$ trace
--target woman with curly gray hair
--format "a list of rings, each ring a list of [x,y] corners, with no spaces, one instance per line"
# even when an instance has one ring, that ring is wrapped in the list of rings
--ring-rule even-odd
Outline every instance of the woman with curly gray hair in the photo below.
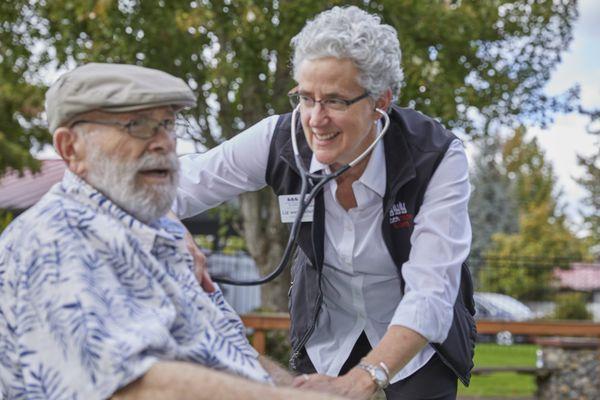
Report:
[[[299,251],[293,265],[289,304],[291,320],[292,368],[302,374],[293,382],[296,387],[324,390],[354,398],[369,398],[377,389],[384,389],[388,399],[455,399],[458,378],[468,385],[473,350],[472,289],[467,268],[463,264],[469,252],[471,233],[467,210],[469,191],[467,159],[460,141],[434,120],[414,110],[393,105],[402,81],[401,54],[396,31],[377,17],[355,7],[335,7],[316,16],[293,39],[293,76],[298,85],[289,97],[300,118],[296,128],[299,153],[311,172],[331,173],[354,161],[374,142],[385,125],[382,114],[389,116],[389,128],[367,157],[327,184],[315,200],[312,216],[301,226],[298,238]],[[290,135],[293,121],[291,113],[268,117],[210,152],[182,157],[182,176],[175,208],[180,217],[196,214],[244,192],[270,185],[283,202],[300,193],[301,181],[294,160]]]

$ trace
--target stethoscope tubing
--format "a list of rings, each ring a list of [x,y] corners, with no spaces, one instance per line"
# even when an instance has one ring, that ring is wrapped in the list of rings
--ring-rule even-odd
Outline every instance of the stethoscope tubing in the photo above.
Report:
[[[389,127],[390,121],[388,114],[382,110],[376,107],[375,111],[379,112],[385,120],[383,128],[376,138],[367,149],[351,162],[339,168],[334,172],[329,174],[312,174],[307,170],[299,153],[296,136],[296,120],[299,109],[299,105],[292,111],[291,130],[291,136],[295,162],[298,169],[301,180],[301,191],[298,211],[291,228],[290,233],[282,258],[276,268],[267,275],[259,279],[243,281],[239,281],[224,277],[214,277],[212,280],[218,283],[239,286],[251,286],[264,284],[270,282],[280,275],[288,264],[293,253],[295,243],[301,226],[303,215],[310,204],[325,185],[362,161],[371,152],[387,131]],[[309,179],[317,182],[309,192]]]

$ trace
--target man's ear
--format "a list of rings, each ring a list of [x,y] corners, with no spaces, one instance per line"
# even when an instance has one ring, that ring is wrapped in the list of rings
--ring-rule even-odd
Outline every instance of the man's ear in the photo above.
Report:
[[[69,128],[65,127],[60,127],[55,130],[53,137],[53,143],[56,150],[61,157],[67,164],[69,169],[76,174],[82,176],[85,172],[85,150],[84,139],[79,136],[76,132]]]

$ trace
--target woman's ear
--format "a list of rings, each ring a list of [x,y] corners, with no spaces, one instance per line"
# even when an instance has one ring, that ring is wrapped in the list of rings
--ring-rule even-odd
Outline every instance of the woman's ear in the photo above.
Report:
[[[392,93],[391,89],[387,89],[387,90],[383,92],[377,100],[375,104],[375,107],[382,110],[387,112],[392,102]],[[378,113],[376,113],[376,119],[378,119],[382,116]]]
[[[387,89],[386,91],[381,94],[375,103],[375,107],[376,107],[383,110],[383,111],[387,111],[390,106],[392,103],[392,89]]]

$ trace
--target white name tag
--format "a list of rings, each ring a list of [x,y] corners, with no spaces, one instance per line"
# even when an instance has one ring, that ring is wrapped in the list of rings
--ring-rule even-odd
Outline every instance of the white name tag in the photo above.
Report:
[[[293,223],[296,217],[298,212],[300,195],[298,194],[296,195],[282,195],[278,196],[281,218],[282,223]],[[313,222],[314,204],[314,199],[308,206],[305,211],[302,218],[302,222]]]

